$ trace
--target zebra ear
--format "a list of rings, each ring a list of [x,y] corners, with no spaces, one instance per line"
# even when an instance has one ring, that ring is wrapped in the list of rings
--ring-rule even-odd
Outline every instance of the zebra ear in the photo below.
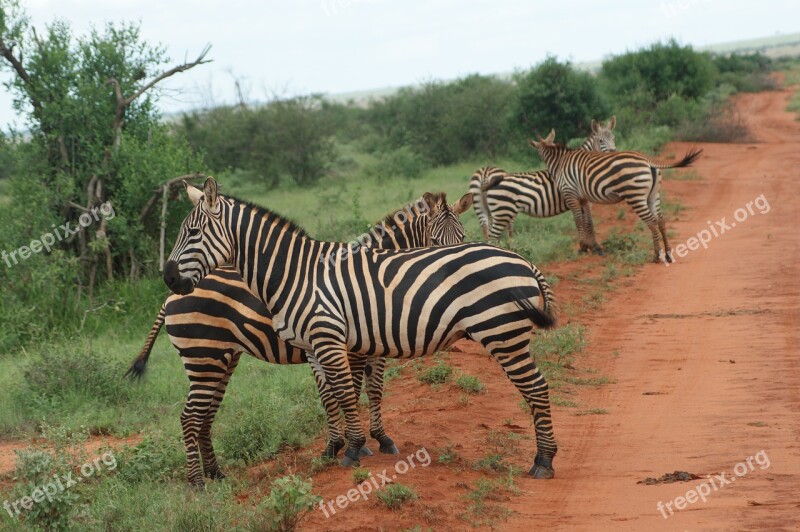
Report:
[[[616,124],[616,117],[614,114],[608,122],[608,128],[609,130],[613,130]]]
[[[597,123],[595,119],[592,119],[591,124],[591,129],[593,133],[597,133],[599,128]]]
[[[546,143],[551,144],[554,142],[555,138],[555,130],[551,129],[549,134],[548,135],[544,140]]]
[[[528,141],[529,145],[535,149],[539,149],[541,143],[533,140],[532,139],[528,139]]]
[[[218,195],[218,188],[216,180],[212,177],[209,176],[206,181],[204,185],[203,192],[205,199],[206,206],[209,210],[214,211],[217,205]]]
[[[203,196],[203,191],[195,187],[184,180],[183,182],[188,196],[191,202],[196,205],[202,200]]]
[[[473,193],[471,192],[466,194],[457,202],[450,208],[457,216],[468,210],[473,204]]]
[[[428,205],[429,211],[433,211],[437,206],[437,200],[435,195],[429,192],[425,192],[423,195],[423,200]]]

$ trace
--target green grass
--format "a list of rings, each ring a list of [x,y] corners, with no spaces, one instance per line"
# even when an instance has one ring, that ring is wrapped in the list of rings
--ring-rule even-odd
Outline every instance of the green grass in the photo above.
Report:
[[[477,377],[470,375],[462,375],[456,379],[456,385],[466,393],[474,395],[482,393],[485,391],[485,386]]]
[[[439,358],[433,366],[420,370],[417,376],[418,380],[421,382],[432,385],[436,385],[443,384],[450,381],[454,371],[452,367]]]
[[[415,490],[409,487],[399,483],[393,483],[378,492],[377,498],[389,509],[398,509],[407,503],[418,499],[419,497]]]

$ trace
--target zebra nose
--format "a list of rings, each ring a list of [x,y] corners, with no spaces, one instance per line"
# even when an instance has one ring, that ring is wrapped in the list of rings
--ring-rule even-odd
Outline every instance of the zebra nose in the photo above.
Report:
[[[180,273],[178,264],[175,260],[170,260],[165,265],[163,278],[165,283],[170,290],[177,294],[186,294],[192,291],[191,281],[187,279],[183,279]]]

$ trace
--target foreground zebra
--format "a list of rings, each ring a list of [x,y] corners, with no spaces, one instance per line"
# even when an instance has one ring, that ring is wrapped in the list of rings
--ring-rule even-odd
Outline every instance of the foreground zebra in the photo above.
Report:
[[[513,235],[513,222],[517,214],[521,212],[533,217],[548,217],[557,215],[569,210],[554,181],[547,170],[519,173],[508,173],[498,167],[482,167],[471,176],[469,189],[473,194],[474,207],[483,231],[484,239],[498,240],[507,228],[510,239]],[[591,133],[580,146],[580,150],[610,152],[616,149],[613,131],[617,119],[613,115],[606,125],[592,120]],[[589,230],[593,234],[590,206],[586,203],[584,216]],[[582,247],[580,251],[588,251]]]
[[[203,485],[198,456],[198,445],[205,475],[211,478],[224,478],[216,460],[211,439],[211,428],[229,381],[243,352],[265,361],[280,364],[296,364],[309,362],[304,351],[280,339],[273,328],[272,317],[261,301],[254,296],[235,269],[223,267],[213,271],[201,281],[190,295],[170,295],[162,306],[145,345],[125,375],[142,376],[157,336],[165,321],[172,345],[178,350],[190,381],[190,389],[182,417],[189,482],[195,485]],[[472,205],[471,195],[467,194],[452,206],[447,204],[445,195],[426,193],[422,198],[389,215],[368,233],[370,241],[364,243],[376,248],[394,249],[458,243],[462,242],[465,234],[458,217]],[[395,454],[399,451],[383,429],[380,407],[383,390],[384,358],[353,357],[350,361],[356,390],[361,390],[361,380],[366,376],[366,389],[370,404],[370,435],[379,442],[381,452]],[[323,456],[334,457],[344,445],[339,405],[319,366],[312,357],[312,366],[322,402],[328,417],[328,442]]]
[[[657,164],[641,153],[629,151],[625,152],[603,153],[570,149],[554,143],[555,131],[551,130],[547,138],[529,142],[540,154],[572,213],[579,231],[581,247],[603,251],[595,239],[591,224],[586,225],[584,204],[588,202],[611,204],[625,201],[648,227],[652,234],[654,250],[654,262],[661,262],[660,240],[664,242],[664,260],[671,262],[664,220],[660,210],[660,169],[687,167],[701,154],[702,150],[691,150],[679,162],[672,164]]]
[[[367,440],[358,419],[357,398],[347,352],[368,357],[412,358],[444,350],[460,338],[469,338],[482,344],[499,363],[530,406],[536,434],[537,452],[530,474],[536,478],[553,478],[552,461],[558,449],[553,435],[548,387],[528,352],[532,327],[553,327],[555,318],[537,307],[543,297],[540,282],[530,263],[515,253],[480,243],[408,250],[351,249],[345,244],[313,240],[299,227],[271,211],[218,194],[216,180],[208,178],[202,191],[187,185],[188,195],[196,206],[183,223],[164,272],[164,282],[174,293],[187,294],[219,264],[231,263],[272,313],[275,328],[281,338],[313,353],[345,414],[347,447],[342,465],[358,464],[359,451]]]

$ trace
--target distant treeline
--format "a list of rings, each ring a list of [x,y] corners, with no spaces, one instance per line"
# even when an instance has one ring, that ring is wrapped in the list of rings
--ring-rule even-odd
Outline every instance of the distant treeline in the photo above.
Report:
[[[272,185],[288,179],[300,184],[313,183],[326,173],[337,157],[337,145],[354,144],[357,150],[379,156],[389,175],[416,176],[427,166],[449,164],[465,160],[486,159],[487,163],[498,156],[519,156],[527,149],[526,139],[555,127],[560,142],[587,136],[591,120],[617,115],[623,144],[647,151],[672,137],[694,140],[734,140],[747,134],[745,127],[726,105],[727,96],[738,91],[756,91],[773,87],[770,58],[760,54],[717,56],[669,41],[606,59],[597,75],[576,69],[569,63],[550,57],[533,68],[518,72],[508,80],[475,74],[450,82],[431,81],[364,105],[333,103],[317,96],[280,100],[261,107],[231,106],[185,115],[175,128],[215,171],[235,170]],[[649,134],[660,127],[661,135]]]

